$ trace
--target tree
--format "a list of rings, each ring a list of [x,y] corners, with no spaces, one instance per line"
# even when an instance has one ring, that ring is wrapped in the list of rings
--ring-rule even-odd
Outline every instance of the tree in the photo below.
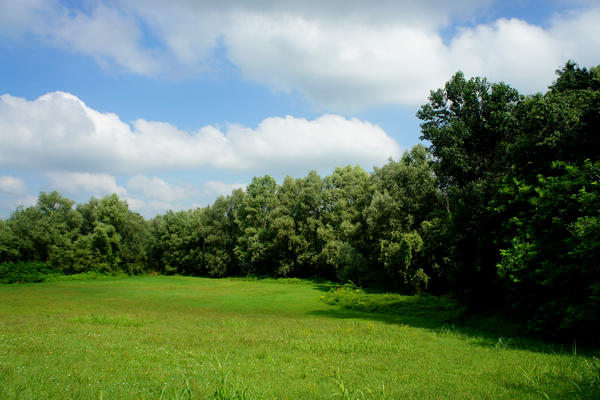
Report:
[[[557,72],[559,76],[549,92],[524,98],[515,110],[519,123],[515,142],[508,149],[508,158],[512,164],[509,173],[498,186],[500,195],[490,204],[501,220],[508,221],[497,235],[496,242],[502,256],[498,263],[498,272],[511,312],[526,321],[530,331],[564,337],[591,337],[595,334],[590,327],[597,324],[600,311],[600,271],[597,265],[600,199],[598,190],[600,151],[600,87],[592,82],[597,71],[591,72],[570,62]]]
[[[322,263],[329,268],[323,274],[327,277],[336,277],[342,281],[351,280],[359,285],[373,280],[366,257],[369,251],[369,246],[366,240],[366,225],[363,210],[370,201],[371,195],[368,173],[358,166],[347,166],[343,168],[336,168],[332,174],[324,179],[323,207],[321,213],[323,226],[318,228],[319,239],[324,243],[321,253]]]
[[[404,155],[399,162],[390,161],[381,168],[376,168],[371,177],[373,195],[370,203],[364,211],[368,228],[368,239],[372,247],[371,264],[383,266],[379,275],[381,283],[398,290],[422,292],[426,289],[432,276],[439,277],[440,264],[432,263],[431,257],[424,257],[420,254],[427,244],[423,241],[424,223],[436,213],[444,211],[444,203],[436,183],[435,176],[431,167],[431,160],[424,146],[417,145]]]
[[[449,225],[447,238],[452,240],[448,245],[451,270],[448,271],[449,285],[456,294],[470,299],[473,303],[484,304],[495,299],[494,282],[499,254],[494,242],[494,234],[502,227],[502,222],[487,206],[497,193],[495,186],[500,182],[509,169],[506,150],[514,141],[514,135],[518,123],[513,112],[520,99],[518,91],[503,83],[489,84],[486,79],[474,78],[467,80],[460,71],[449,80],[443,89],[432,91],[427,104],[422,106],[417,115],[421,121],[422,138],[431,143],[428,149],[433,157],[434,170],[444,195],[448,197]]]
[[[587,160],[580,166],[556,161],[552,173],[546,176],[538,175],[537,183],[533,185],[514,179],[505,183],[502,192],[505,197],[502,205],[513,210],[520,210],[509,219],[507,238],[498,267],[499,274],[505,284],[507,296],[512,312],[525,320],[531,332],[547,334],[552,331],[554,336],[595,338],[596,332],[592,327],[600,323],[600,270],[598,263],[600,256],[600,161],[592,162]]]
[[[58,192],[45,193],[41,192],[35,206],[26,208],[19,207],[10,217],[7,224],[12,233],[17,239],[13,244],[13,254],[18,254],[22,261],[40,261],[50,263],[54,269],[67,272],[72,270],[75,259],[73,244],[76,239],[82,219],[79,213],[73,209],[74,202],[61,196]]]
[[[73,250],[75,255],[71,272],[80,272],[92,270],[104,272],[114,272],[121,271],[131,273],[138,273],[146,270],[147,266],[146,252],[149,244],[149,232],[147,222],[138,214],[131,212],[126,202],[119,199],[117,195],[113,194],[100,199],[93,198],[87,203],[78,205],[77,211],[81,218]]]
[[[255,177],[247,188],[239,214],[239,225],[241,233],[235,248],[235,253],[240,263],[242,271],[247,274],[266,275],[272,275],[277,273],[277,260],[275,256],[275,239],[276,233],[272,224],[273,213],[277,205],[277,193],[278,185],[272,177],[266,175],[262,177]]]
[[[19,246],[17,245],[18,239],[13,232],[8,222],[6,222],[0,219],[0,263],[20,261],[21,256],[18,249]]]
[[[589,68],[581,67],[570,59],[561,69],[555,70],[558,77],[549,88],[553,92],[562,92],[570,90],[582,90],[586,89],[595,90],[600,90],[600,66]]]
[[[240,234],[238,227],[237,215],[245,193],[241,189],[237,189],[230,196],[217,198],[213,205],[203,209],[203,221],[201,225],[203,240],[202,250],[203,254],[202,258],[205,271],[211,276],[225,276],[240,273],[235,255],[235,248],[236,242]]]

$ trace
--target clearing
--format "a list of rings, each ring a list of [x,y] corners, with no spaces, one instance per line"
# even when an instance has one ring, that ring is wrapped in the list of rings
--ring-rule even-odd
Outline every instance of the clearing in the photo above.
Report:
[[[14,285],[0,285],[0,398],[91,399],[165,399],[169,398],[270,399],[523,399],[598,398],[600,391],[600,360],[592,355],[579,355],[573,346],[563,348],[547,344],[464,332],[425,318],[395,316],[354,311],[325,304],[320,298],[328,288],[308,281],[283,280],[210,279],[187,277],[140,276],[127,278]]]

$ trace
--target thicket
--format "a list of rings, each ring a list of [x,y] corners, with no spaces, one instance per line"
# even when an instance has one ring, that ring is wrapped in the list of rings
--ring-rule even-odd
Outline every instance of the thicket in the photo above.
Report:
[[[451,294],[475,311],[501,313],[524,323],[530,332],[561,338],[596,338],[592,329],[600,323],[600,69],[587,69],[570,62],[557,72],[557,79],[545,94],[523,96],[506,84],[456,74],[440,89],[431,92],[428,103],[418,110],[424,143],[415,146],[398,161],[393,160],[369,173],[357,166],[338,168],[323,179],[313,170],[304,178],[286,177],[281,185],[268,175],[254,178],[245,191],[236,190],[207,207],[159,215],[149,221],[129,210],[127,204],[114,195],[77,205],[57,193],[41,193],[36,206],[17,209],[8,220],[0,221],[0,271],[14,270],[24,262],[40,262],[55,273],[72,274],[89,271],[136,273],[146,271],[208,276],[259,275],[294,277],[318,277],[412,294]]]

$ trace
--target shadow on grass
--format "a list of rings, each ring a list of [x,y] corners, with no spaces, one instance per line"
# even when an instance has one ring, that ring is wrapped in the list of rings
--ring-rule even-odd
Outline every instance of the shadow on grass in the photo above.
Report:
[[[313,286],[313,290],[314,289],[318,291],[325,292],[325,293],[330,291],[334,286],[333,284],[329,283],[318,283]]]
[[[332,307],[327,310],[316,310],[308,312],[309,315],[314,315],[340,319],[359,319],[382,322],[387,324],[402,325],[426,329],[436,333],[454,335],[462,338],[472,345],[502,350],[509,349],[514,349],[553,354],[577,354],[587,356],[598,355],[598,348],[580,347],[575,343],[565,344],[550,342],[520,335],[520,327],[496,316],[472,316],[468,315],[456,305],[450,302],[446,305],[444,299],[408,296],[397,296],[407,298],[403,300],[389,301],[385,303],[366,304],[360,301],[335,298],[331,299],[332,292],[323,287],[315,289],[328,292],[322,297],[323,301]],[[369,294],[363,293],[358,296],[372,296]]]

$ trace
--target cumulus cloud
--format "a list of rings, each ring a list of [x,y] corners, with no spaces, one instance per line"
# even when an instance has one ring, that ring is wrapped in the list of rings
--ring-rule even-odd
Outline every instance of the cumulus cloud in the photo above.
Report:
[[[149,198],[160,201],[164,203],[171,203],[187,199],[191,197],[199,191],[195,188],[190,186],[186,187],[170,184],[158,177],[154,177],[150,178],[143,175],[136,175],[127,181],[127,187],[130,193],[141,195],[146,198]]]
[[[56,190],[68,196],[74,196],[81,199],[91,196],[99,198],[115,193],[122,199],[126,201],[131,209],[149,218],[169,210],[177,211],[203,207],[212,203],[216,197],[223,195],[229,195],[234,189],[245,188],[247,184],[235,183],[228,183],[210,180],[201,184],[181,183],[171,183],[159,177],[137,174],[128,179],[124,186],[119,185],[115,176],[104,173],[93,174],[84,172],[52,171],[44,174],[48,180],[49,190]],[[0,179],[0,195],[4,192],[10,195],[0,199],[0,206],[7,206],[13,208],[20,204],[30,205],[35,203],[35,198],[23,197],[26,189],[23,179],[3,175]]]
[[[244,189],[248,185],[237,183],[227,183],[216,181],[207,181],[200,185],[186,184],[172,184],[158,177],[148,177],[144,175],[136,175],[130,179],[127,183],[128,194],[125,198],[131,209],[147,217],[151,217],[157,214],[172,210],[176,211],[180,210],[184,210],[207,206],[213,202],[216,197],[230,194],[235,189],[241,188]]]
[[[71,13],[63,12],[48,25],[42,24],[37,30],[57,45],[73,51],[77,51],[94,57],[102,62],[112,62],[136,74],[151,75],[161,72],[164,63],[159,60],[161,56],[160,52],[142,45],[142,32],[133,16],[124,14],[116,9],[100,5],[92,11],[90,15],[80,12]]]
[[[266,85],[276,90],[301,92],[317,106],[331,110],[349,110],[386,104],[418,105],[424,102],[430,89],[438,88],[459,68],[470,75],[488,76],[491,80],[503,80],[526,92],[542,91],[553,79],[552,71],[571,58],[588,65],[598,61],[594,58],[600,49],[600,9],[595,1],[570,3],[574,10],[558,13],[542,27],[517,19],[499,19],[490,23],[472,25],[479,13],[494,2],[468,0],[449,2],[426,0],[418,2],[382,1],[375,6],[365,1],[262,1],[192,2],[183,0],[167,2],[152,0],[142,2],[130,0],[89,3],[86,9],[71,9],[57,1],[26,0],[21,2],[2,1],[1,24],[5,33],[30,32],[51,43],[92,56],[103,63],[115,63],[130,72],[147,75],[183,74],[198,73],[215,63],[215,50],[223,45],[228,58],[246,78]],[[443,39],[442,28],[456,33]]]
[[[115,193],[119,195],[126,195],[126,189],[116,183],[115,177],[108,174],[102,173],[96,174],[84,172],[53,171],[45,173],[53,188],[53,189],[70,194],[75,194],[83,192],[96,196],[103,196],[109,194]]]
[[[226,36],[230,58],[248,78],[282,90],[300,90],[315,104],[336,109],[343,109],[388,104],[416,105],[424,102],[430,90],[439,87],[457,70],[462,70],[470,75],[487,76],[492,80],[503,80],[526,92],[542,91],[552,82],[554,70],[570,58],[583,63],[594,63],[593,57],[600,51],[600,8],[591,8],[581,11],[555,16],[548,27],[544,28],[516,19],[500,19],[490,24],[480,24],[473,27],[458,29],[458,33],[446,44],[437,27],[413,25],[409,23],[389,24],[375,24],[364,21],[348,24],[335,20],[308,19],[301,15],[281,16],[259,14],[249,17],[240,15]]]
[[[0,176],[0,218],[7,218],[14,209],[19,206],[23,206],[26,207],[35,204],[37,198],[27,194],[27,185],[23,179],[19,177],[9,175]]]
[[[226,183],[215,181],[206,181],[202,186],[202,190],[205,196],[209,197],[213,197],[224,196],[231,194],[234,190],[239,189],[245,190],[248,184],[236,183]]]
[[[9,195],[15,195],[19,196],[24,195],[27,191],[27,186],[22,178],[11,176],[0,176],[0,194]]]
[[[8,95],[0,96],[0,165],[22,168],[40,168],[77,173],[84,170],[96,173],[137,173],[167,169],[188,169],[208,167],[264,173],[303,173],[312,169],[322,169],[349,164],[359,164],[366,168],[385,163],[389,157],[398,158],[401,153],[400,146],[379,127],[368,122],[334,115],[324,115],[314,120],[290,117],[273,117],[265,119],[255,129],[231,124],[222,130],[213,126],[206,126],[194,132],[185,132],[167,123],[138,120],[131,126],[112,113],[102,113],[88,107],[74,95],[55,91],[32,101]],[[77,185],[111,185],[115,184],[104,175],[78,175]],[[140,186],[140,181],[134,179],[132,184]]]
[[[481,25],[468,29],[463,29],[451,42],[448,49],[452,65],[470,75],[486,76],[494,81],[503,80],[522,91],[528,93],[545,90],[554,78],[554,71],[568,60],[573,58],[584,65],[593,65],[597,62],[596,55],[600,49],[600,8],[588,10],[588,11],[555,16],[549,28],[545,29],[518,19],[501,19],[490,25]]]

